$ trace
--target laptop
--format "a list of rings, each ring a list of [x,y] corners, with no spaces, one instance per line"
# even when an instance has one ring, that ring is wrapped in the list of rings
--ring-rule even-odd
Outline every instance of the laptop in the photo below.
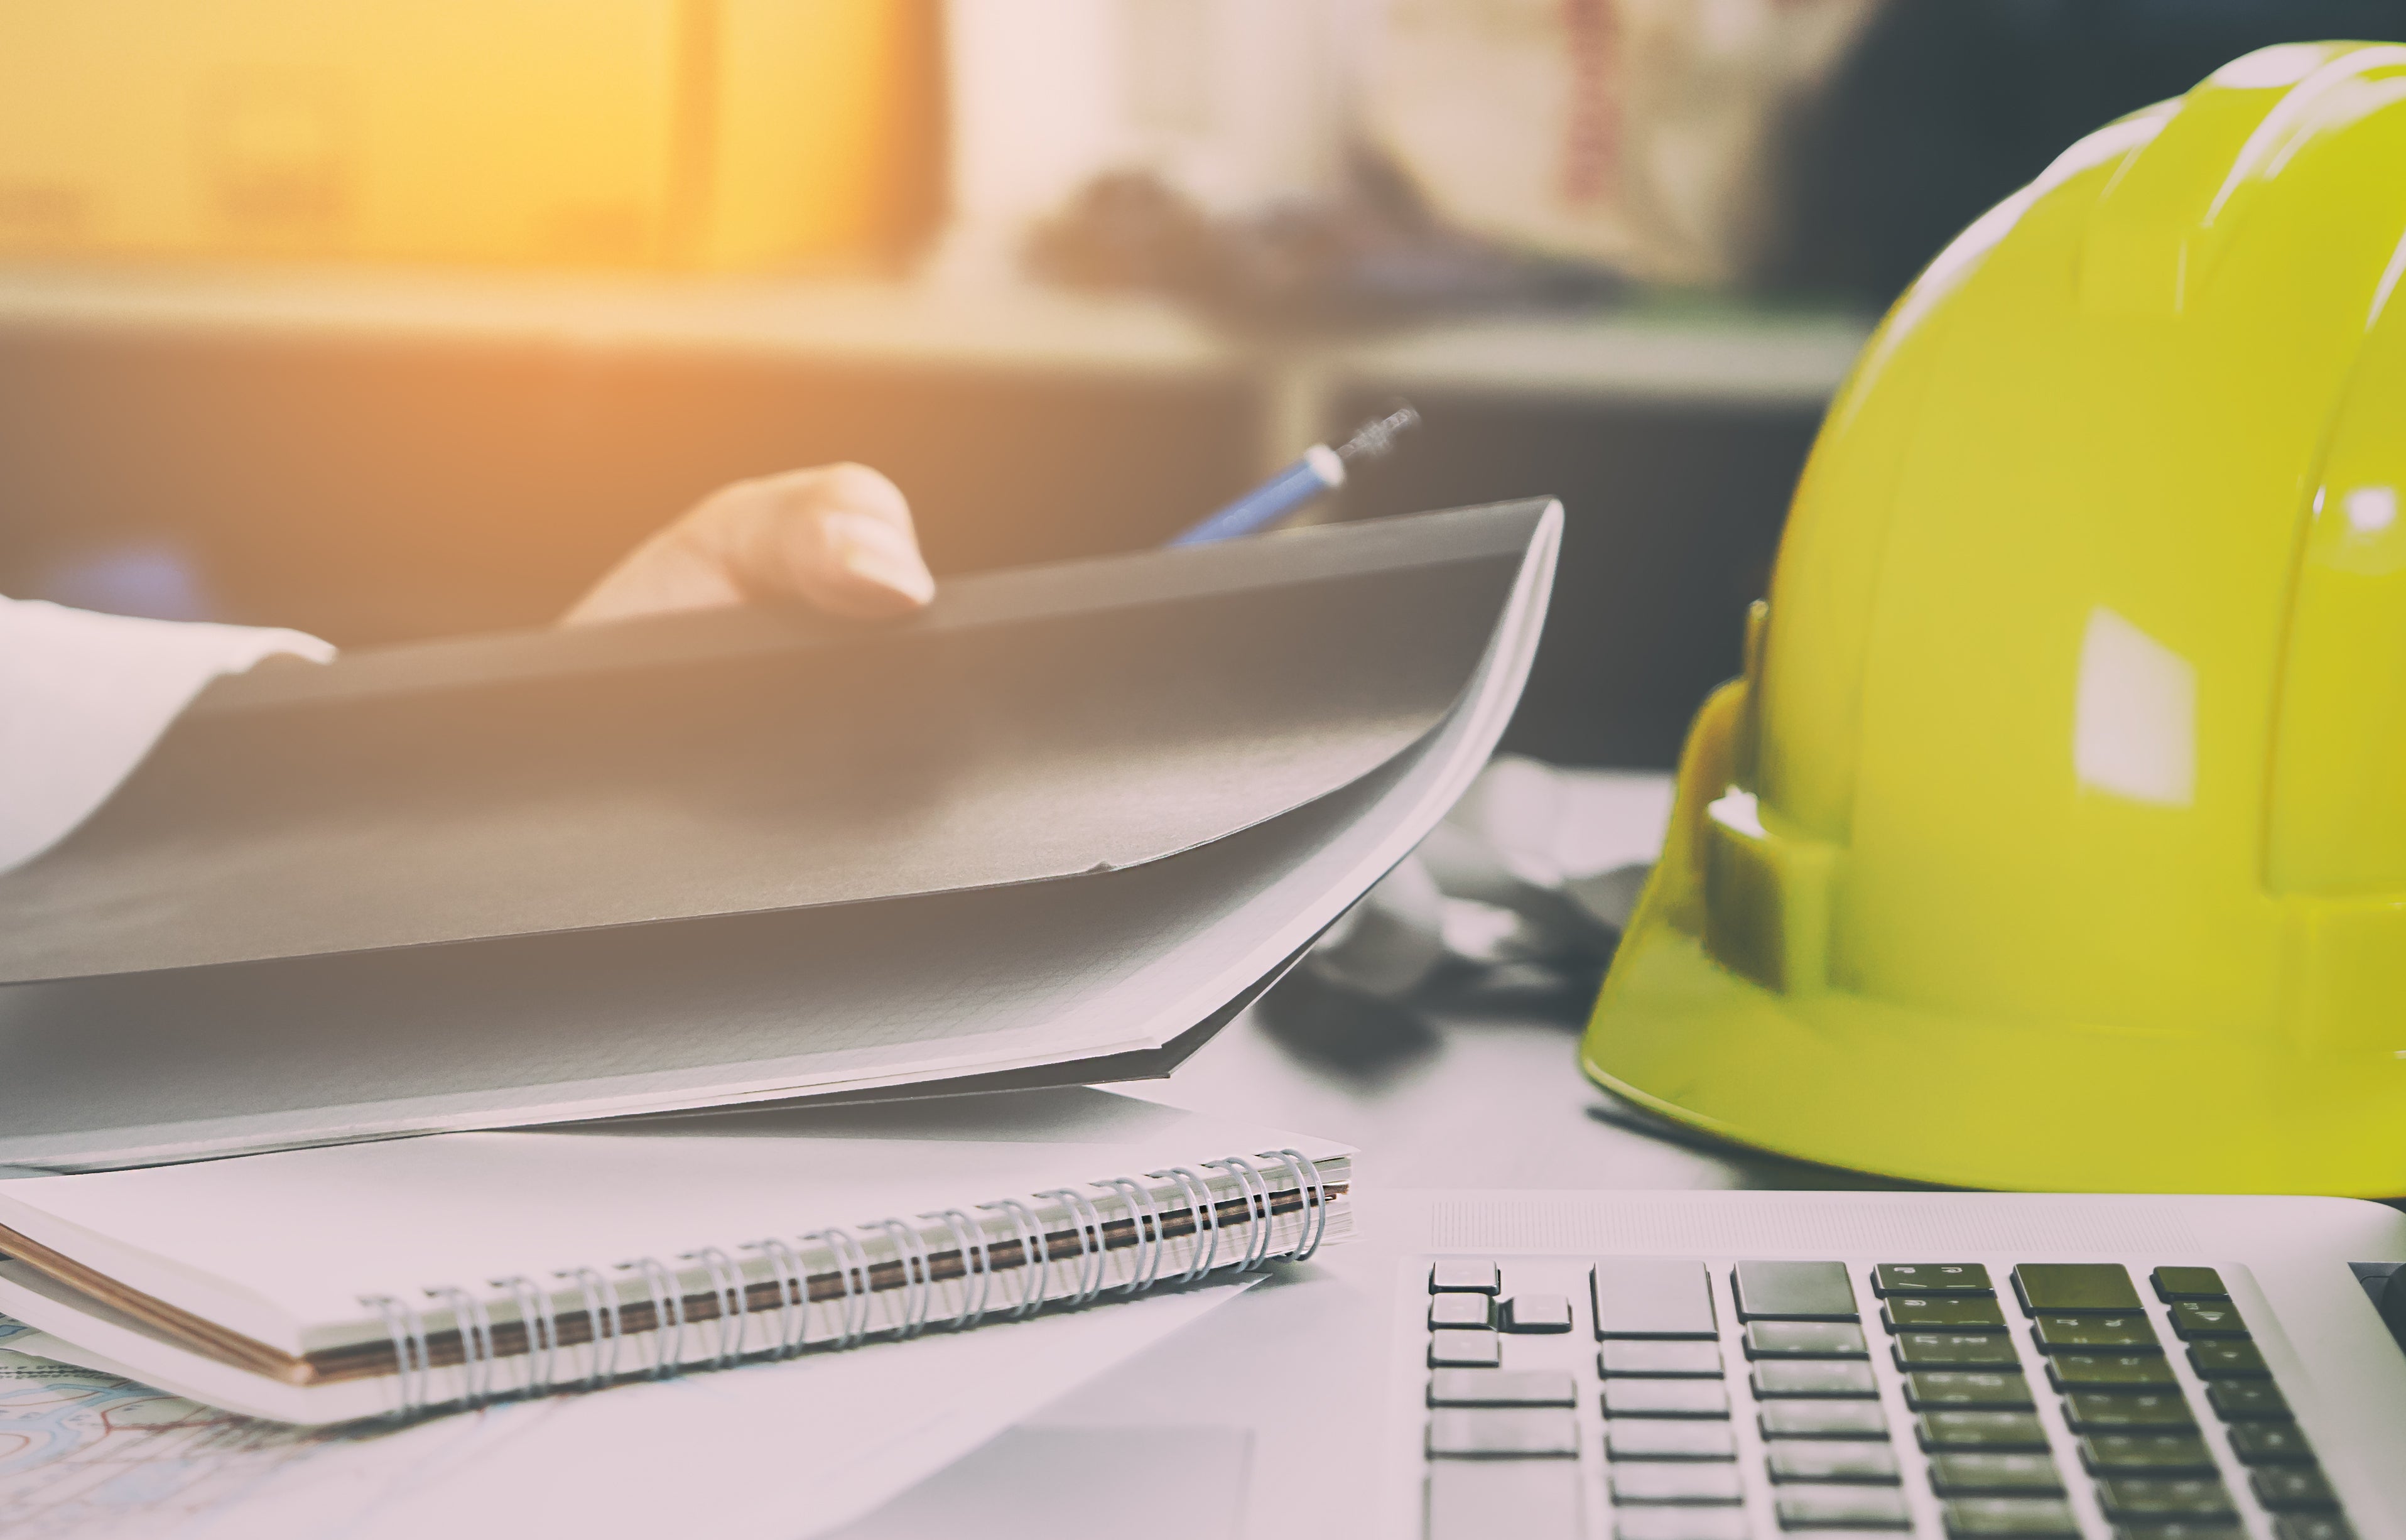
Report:
[[[1390,1211],[1392,1315],[1387,1339],[1385,1532],[1440,1540],[1742,1540],[1912,1535],[1926,1540],[2344,1540],[2406,1534],[2406,1355],[2385,1323],[2380,1299],[2406,1255],[2406,1217],[2380,1204],[2326,1198],[1822,1193],[1435,1194]]]

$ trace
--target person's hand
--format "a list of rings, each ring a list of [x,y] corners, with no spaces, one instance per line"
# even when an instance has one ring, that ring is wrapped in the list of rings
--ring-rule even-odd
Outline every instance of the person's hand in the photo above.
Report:
[[[934,580],[920,555],[907,502],[890,479],[863,465],[842,463],[739,482],[715,492],[625,558],[564,615],[561,624],[577,625],[675,611],[739,604],[755,599],[798,597],[834,615],[868,619],[898,616],[924,607],[934,595]]]

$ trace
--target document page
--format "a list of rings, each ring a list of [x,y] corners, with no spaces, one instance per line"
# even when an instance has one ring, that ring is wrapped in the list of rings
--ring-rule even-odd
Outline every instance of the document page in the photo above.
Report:
[[[1302,805],[1164,859],[1044,882],[520,937],[0,985],[0,1048],[12,1070],[0,1085],[0,1164],[81,1171],[434,1130],[508,1126],[1050,1068],[1067,1081],[1103,1078],[1080,1064],[1156,1050],[1227,1012],[1290,960],[1417,842],[1469,784],[1508,720],[1537,643],[1559,537],[1560,510],[1547,506],[1523,520],[1509,585],[1489,600],[1484,647],[1434,728],[1366,773]]]

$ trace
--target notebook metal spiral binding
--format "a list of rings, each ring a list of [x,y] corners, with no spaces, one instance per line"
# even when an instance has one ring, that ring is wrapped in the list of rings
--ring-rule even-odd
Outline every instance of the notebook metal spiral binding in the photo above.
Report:
[[[378,1311],[395,1353],[400,1403],[404,1415],[428,1404],[429,1362],[423,1315],[389,1295],[363,1296],[361,1303]]]
[[[591,1351],[586,1389],[598,1389],[616,1376],[618,1345],[624,1335],[616,1293],[593,1268],[582,1266],[555,1272],[555,1277],[571,1279],[576,1285],[584,1304]],[[602,1352],[604,1342],[609,1346],[606,1359]]]
[[[841,1327],[832,1346],[840,1349],[856,1346],[865,1335],[871,1293],[869,1260],[862,1249],[848,1229],[830,1227],[825,1230],[806,1233],[800,1237],[806,1242],[818,1242],[833,1255],[842,1293]]]
[[[1149,1192],[1136,1180],[1125,1176],[1103,1179],[1092,1184],[1117,1192],[1128,1207],[1135,1236],[1136,1257],[1131,1268],[1131,1279],[1118,1291],[1130,1296],[1152,1289],[1158,1270],[1162,1239],[1159,1213]]]
[[[779,1237],[680,1252],[673,1264],[646,1255],[604,1270],[587,1265],[555,1270],[550,1286],[522,1273],[488,1280],[487,1294],[451,1284],[425,1288],[418,1305],[390,1294],[362,1295],[390,1347],[397,1416],[484,1405],[495,1399],[600,1388],[630,1376],[653,1378],[800,1354],[805,1347],[849,1349],[874,1335],[909,1339],[934,1324],[963,1331],[992,1314],[1023,1320],[1049,1305],[1085,1307],[1106,1292],[1132,1297],[1162,1284],[1188,1285],[1224,1266],[1257,1271],[1274,1258],[1305,1261],[1327,1236],[1331,1194],[1317,1162],[1289,1148],[1032,1194],[1056,1219],[1020,1198],[887,1218]],[[940,1285],[957,1284],[958,1305],[938,1318]],[[1273,1251],[1281,1215],[1293,1214],[1292,1242]],[[1182,1268],[1170,1259],[1173,1239],[1187,1242]],[[638,1360],[623,1362],[622,1347],[639,1336]],[[999,1275],[1015,1269],[1020,1282],[1009,1289]],[[1112,1281],[1116,1260],[1126,1265],[1125,1279]],[[701,1347],[688,1353],[689,1326]],[[863,1237],[887,1254],[873,1258]]]
[[[932,1286],[929,1272],[929,1256],[922,1236],[914,1224],[898,1217],[864,1222],[863,1229],[875,1228],[885,1234],[900,1265],[905,1297],[895,1334],[898,1338],[915,1337],[925,1326]]]
[[[684,1359],[686,1319],[683,1290],[671,1271],[655,1258],[644,1257],[619,1264],[619,1269],[637,1272],[648,1293],[654,1325],[651,1334],[653,1340],[652,1378],[666,1378]]]
[[[984,1315],[991,1283],[991,1256],[984,1227],[957,1208],[921,1213],[918,1219],[944,1221],[963,1270],[962,1304],[959,1313],[952,1323],[953,1329],[961,1330],[977,1324]]]
[[[557,1379],[559,1341],[557,1314],[550,1294],[521,1274],[493,1281],[493,1286],[506,1291],[527,1333],[527,1376],[530,1388],[547,1391]]]
[[[807,1272],[798,1254],[784,1240],[772,1237],[746,1244],[742,1250],[760,1251],[767,1262],[775,1289],[778,1317],[771,1355],[783,1359],[800,1352],[807,1324]]]
[[[1025,1319],[1040,1307],[1049,1289],[1051,1263],[1045,1233],[1029,1209],[1016,1199],[1007,1199],[977,1206],[982,1209],[1002,1209],[1014,1223],[1024,1281],[1022,1293],[1013,1309],[1012,1320]]]
[[[700,1264],[709,1274],[710,1293],[719,1316],[719,1346],[710,1366],[722,1368],[731,1365],[739,1356],[746,1324],[746,1310],[743,1276],[725,1251],[714,1246],[683,1254],[681,1259]]]
[[[462,1349],[462,1400],[471,1407],[481,1405],[491,1395],[493,1349],[490,1317],[483,1301],[457,1287],[445,1287],[427,1291],[450,1307],[460,1335]]]
[[[1078,1281],[1074,1292],[1065,1303],[1077,1307],[1090,1304],[1101,1288],[1107,1263],[1102,1218],[1090,1199],[1072,1189],[1063,1188],[1040,1192],[1036,1196],[1054,1199],[1070,1209],[1080,1248],[1076,1275]]]
[[[1178,1281],[1183,1285],[1210,1271],[1217,1258],[1219,1221],[1216,1205],[1204,1180],[1188,1167],[1176,1167],[1146,1173],[1153,1180],[1174,1181],[1180,1188],[1196,1224],[1196,1238],[1187,1270]]]
[[[1303,1231],[1288,1261],[1307,1261],[1325,1237],[1327,1220],[1327,1194],[1316,1165],[1293,1149],[1281,1149],[1264,1158],[1277,1158],[1285,1171],[1295,1180],[1301,1206]]]
[[[1257,1270],[1267,1260],[1269,1240],[1271,1196],[1267,1183],[1251,1162],[1236,1155],[1222,1160],[1203,1163],[1206,1169],[1220,1169],[1237,1176],[1248,1208],[1248,1250],[1239,1269],[1245,1271]]]

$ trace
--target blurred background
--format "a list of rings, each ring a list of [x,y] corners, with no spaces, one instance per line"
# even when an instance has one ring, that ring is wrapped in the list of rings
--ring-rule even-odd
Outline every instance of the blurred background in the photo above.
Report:
[[[1544,654],[1507,746],[1570,763],[1667,767],[1700,696],[1737,667],[1741,613],[1762,588],[1790,490],[1822,411],[1879,311],[1953,233],[2091,127],[2189,85],[2232,55],[2284,39],[2406,36],[2406,0],[0,0],[0,592],[129,613],[299,626],[347,646],[545,622],[638,538],[727,479],[838,458],[877,464],[907,489],[939,574],[1151,545],[1399,392],[1422,408],[1427,428],[1318,516],[1358,518],[1547,491],[1568,506],[1565,560]]]

